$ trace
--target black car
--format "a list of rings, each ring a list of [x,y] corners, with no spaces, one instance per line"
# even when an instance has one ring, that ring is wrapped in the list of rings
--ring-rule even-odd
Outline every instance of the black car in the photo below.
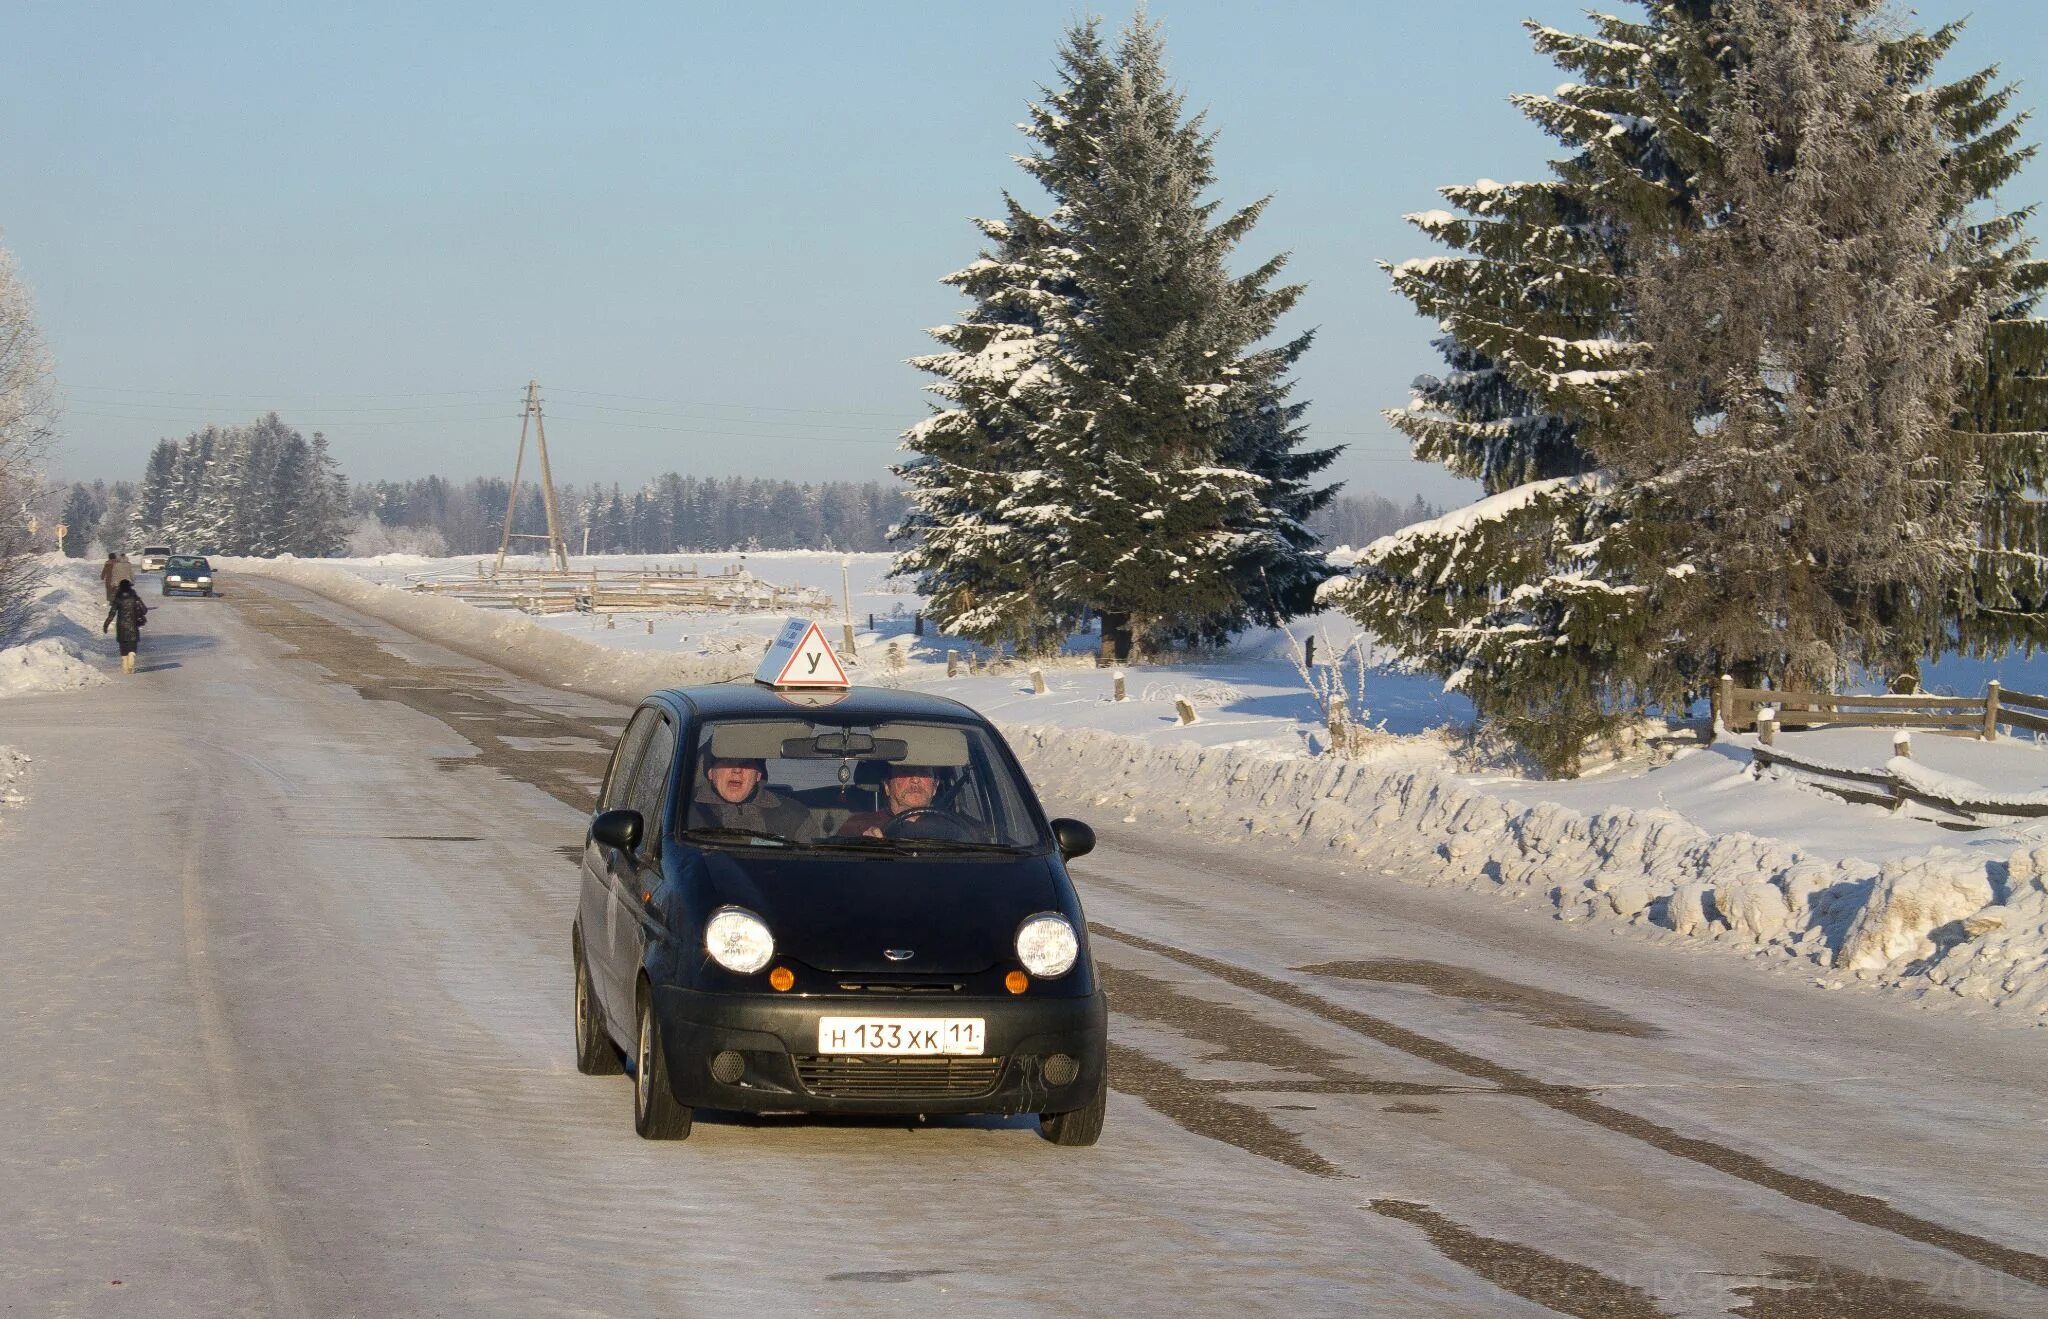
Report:
[[[1076,820],[1047,820],[1008,746],[977,712],[945,698],[880,688],[816,697],[734,684],[660,691],[639,705],[616,747],[584,845],[580,901],[572,933],[578,1068],[587,1073],[633,1072],[635,1127],[646,1138],[686,1137],[696,1108],[764,1114],[1039,1114],[1042,1134],[1062,1145],[1093,1145],[1103,1124],[1106,1095],[1106,1003],[1091,960],[1082,908],[1063,862],[1094,847],[1093,831]]]
[[[214,573],[209,560],[203,556],[182,554],[170,554],[163,563],[162,594],[168,596],[175,594],[197,594],[211,597],[214,593]]]

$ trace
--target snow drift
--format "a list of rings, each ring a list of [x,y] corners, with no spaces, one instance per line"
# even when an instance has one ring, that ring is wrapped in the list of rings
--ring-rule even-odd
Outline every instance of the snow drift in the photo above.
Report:
[[[76,641],[51,637],[0,650],[0,697],[74,690],[106,681],[106,675],[86,658]]]

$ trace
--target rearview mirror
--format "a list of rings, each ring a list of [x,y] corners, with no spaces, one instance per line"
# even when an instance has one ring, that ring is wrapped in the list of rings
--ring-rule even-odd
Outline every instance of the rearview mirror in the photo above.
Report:
[[[1086,855],[1094,849],[1096,842],[1095,834],[1090,826],[1078,820],[1067,818],[1051,820],[1050,825],[1057,843],[1064,858],[1070,860]]]
[[[615,809],[599,813],[593,818],[590,829],[591,837],[601,845],[628,852],[637,848],[643,835],[644,823],[641,813],[630,809]]]

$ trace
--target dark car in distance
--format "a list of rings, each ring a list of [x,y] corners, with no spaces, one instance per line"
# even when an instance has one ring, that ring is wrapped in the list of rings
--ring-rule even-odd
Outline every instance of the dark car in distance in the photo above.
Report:
[[[577,1065],[586,1073],[632,1072],[635,1128],[645,1138],[687,1137],[695,1111],[824,1114],[1037,1114],[1042,1134],[1060,1145],[1093,1145],[1103,1125],[1106,1095],[1106,1005],[1089,951],[1084,915],[1064,862],[1093,848],[1093,832],[1076,820],[1047,821],[1010,749],[979,714],[949,699],[897,690],[856,688],[824,697],[726,684],[657,692],[640,703],[617,743],[587,835],[573,939]]]
[[[214,573],[209,560],[203,556],[183,554],[169,554],[163,563],[162,594],[168,596],[175,594],[195,594],[210,596],[214,595]]]

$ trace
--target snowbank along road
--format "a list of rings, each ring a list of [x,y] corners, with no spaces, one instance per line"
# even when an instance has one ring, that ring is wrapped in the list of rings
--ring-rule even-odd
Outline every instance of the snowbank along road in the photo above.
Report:
[[[1882,999],[1797,995],[1750,967],[1565,930],[1451,894],[1342,874],[1333,863],[1195,847],[1162,832],[1110,825],[1077,872],[1112,1001],[1112,1106],[1102,1145],[1076,1152],[1039,1141],[1029,1121],[701,1120],[686,1145],[649,1145],[631,1134],[627,1082],[574,1072],[568,938],[585,813],[626,708],[533,685],[284,584],[242,582],[228,599],[169,602],[153,616],[138,677],[5,705],[0,736],[31,757],[21,803],[0,813],[0,952],[11,1009],[0,1020],[0,1151],[8,1182],[0,1228],[0,1311],[24,1314],[665,1314],[812,1313],[1946,1316],[2048,1314],[2043,1102],[2048,1064],[2030,1033],[1949,1017],[1937,1023]],[[1089,815],[1041,781],[1049,808]]]

